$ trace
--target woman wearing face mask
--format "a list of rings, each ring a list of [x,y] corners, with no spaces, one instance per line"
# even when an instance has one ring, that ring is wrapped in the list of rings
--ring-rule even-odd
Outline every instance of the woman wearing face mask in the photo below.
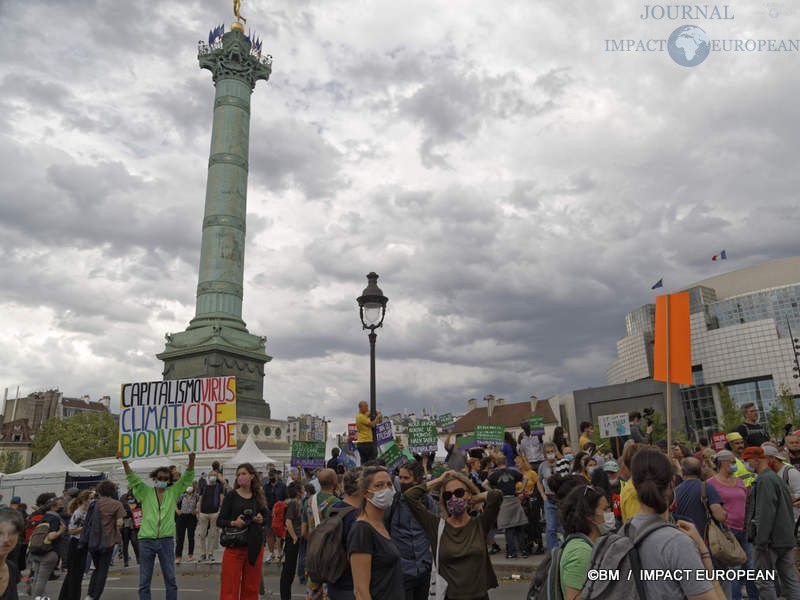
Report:
[[[494,490],[479,494],[478,490],[468,478],[459,473],[449,471],[431,482],[413,487],[404,494],[412,513],[425,531],[435,557],[438,551],[438,573],[447,583],[447,597],[468,600],[482,600],[488,598],[488,590],[498,585],[485,541],[487,535],[497,518],[503,498],[502,492]],[[440,517],[430,512],[422,500],[429,489],[440,489]],[[469,517],[468,510],[471,504],[485,502],[483,513],[476,517]]]
[[[235,528],[239,530],[248,530],[242,546],[226,547],[223,555],[220,594],[220,600],[257,600],[259,595],[264,547],[264,532],[263,525],[268,515],[266,500],[264,492],[255,470],[251,464],[245,463],[237,467],[234,490],[226,495],[220,508],[217,524],[218,528]]]
[[[561,590],[565,600],[574,600],[579,597],[585,580],[594,542],[601,536],[612,531],[615,524],[614,514],[610,509],[604,490],[588,485],[581,485],[572,489],[559,505],[560,517],[565,536],[559,568]]]
[[[19,573],[16,567],[15,561],[7,560],[9,555],[16,547],[20,537],[24,535],[24,522],[19,511],[11,509],[2,509],[0,513],[0,600],[18,600],[17,587],[19,580]]]
[[[736,457],[731,451],[721,450],[715,458],[719,473],[707,480],[707,484],[713,486],[717,491],[722,499],[727,516],[725,524],[733,532],[746,554],[748,562],[736,568],[752,569],[752,545],[748,542],[745,530],[747,489],[741,479],[735,475],[737,470]],[[741,583],[735,580],[732,584],[732,600],[741,600]],[[750,581],[747,585],[748,597],[758,597],[755,582]]]
[[[355,600],[405,600],[400,552],[392,541],[384,523],[384,512],[392,506],[395,492],[389,471],[382,467],[366,467],[363,472],[359,487],[362,493],[362,504],[360,514],[352,526],[348,538],[348,555],[352,572]]]

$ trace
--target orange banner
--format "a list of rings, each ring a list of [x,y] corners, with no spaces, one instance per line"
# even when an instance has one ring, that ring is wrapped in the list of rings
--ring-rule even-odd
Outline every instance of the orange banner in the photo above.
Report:
[[[692,370],[690,324],[690,305],[688,292],[657,296],[656,301],[655,336],[653,380],[689,385],[692,385]],[[667,333],[667,313],[669,317],[669,330]],[[669,343],[669,349],[667,352],[667,339]],[[667,363],[669,355],[669,368]]]

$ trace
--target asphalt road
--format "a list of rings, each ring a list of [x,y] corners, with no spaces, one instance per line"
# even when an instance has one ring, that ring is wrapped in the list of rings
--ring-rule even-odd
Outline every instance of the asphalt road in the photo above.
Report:
[[[216,568],[196,570],[183,565],[178,567],[177,578],[180,598],[190,595],[193,600],[219,600],[219,564]],[[112,567],[103,596],[101,600],[135,600],[138,587],[138,567],[122,569]],[[500,587],[490,592],[490,599],[495,600],[523,600],[530,582],[519,582],[503,580]],[[279,597],[279,567],[264,565],[265,585],[267,593],[266,598],[274,599]],[[157,567],[153,578],[152,593],[153,600],[163,600],[165,597],[163,581]],[[61,585],[61,579],[48,583],[46,594],[53,598],[57,598]],[[305,588],[295,580],[291,598],[306,599]],[[21,598],[31,598],[24,595],[25,585],[21,584],[19,589]],[[84,578],[84,591],[88,585],[89,576]]]

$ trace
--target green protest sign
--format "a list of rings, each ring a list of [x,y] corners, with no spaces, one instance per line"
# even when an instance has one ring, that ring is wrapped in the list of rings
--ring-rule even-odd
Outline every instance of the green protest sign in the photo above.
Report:
[[[408,446],[411,452],[418,453],[436,452],[438,445],[438,441],[436,429],[436,425],[432,422],[425,421],[409,424],[408,429],[408,435],[409,441]]]
[[[431,470],[432,476],[435,479],[439,477],[444,474],[447,470],[444,466],[438,463],[433,466]]]
[[[476,436],[474,435],[464,436],[457,440],[457,447],[460,451],[464,451],[478,447],[480,445],[477,443]]]
[[[380,453],[380,457],[385,463],[388,470],[394,470],[399,465],[406,462],[407,458],[397,445],[393,442],[390,442],[384,446],[382,452]]]
[[[325,449],[326,445],[324,441],[305,441],[293,440],[291,450],[291,465],[306,468],[316,468],[325,466]]]
[[[502,444],[504,440],[504,434],[505,430],[502,425],[475,425],[475,434],[476,440],[479,445],[495,445]]]
[[[529,419],[529,424],[531,435],[545,435],[543,416],[531,416]]]
[[[449,431],[453,429],[455,425],[453,416],[449,413],[438,416],[437,423],[438,427],[444,431]]]

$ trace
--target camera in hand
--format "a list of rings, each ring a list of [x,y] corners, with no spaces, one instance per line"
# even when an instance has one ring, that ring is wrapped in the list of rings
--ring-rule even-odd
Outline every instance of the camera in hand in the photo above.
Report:
[[[242,520],[244,521],[245,525],[249,526],[253,520],[253,510],[251,509],[245,509],[242,514]]]
[[[655,412],[653,408],[651,407],[647,407],[643,409],[643,417],[644,417],[647,424],[647,426],[651,426],[653,424],[653,420],[652,418]]]

